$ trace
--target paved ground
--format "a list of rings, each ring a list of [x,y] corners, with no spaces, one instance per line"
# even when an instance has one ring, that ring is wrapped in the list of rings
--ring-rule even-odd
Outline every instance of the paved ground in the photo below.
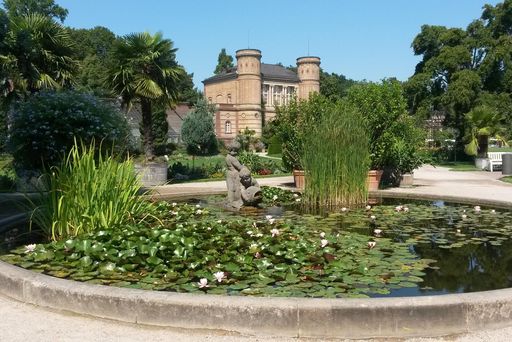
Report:
[[[270,338],[254,338],[217,331],[186,331],[175,329],[153,327],[122,323],[49,310],[22,303],[0,296],[0,342],[35,341],[171,341],[229,341],[299,341],[296,339]],[[415,187],[411,189],[392,189],[396,192],[451,196],[463,196],[469,198],[482,198],[492,200],[512,201],[512,184],[507,184],[496,180],[502,175],[498,172],[451,172],[444,168],[435,168],[428,166],[415,172]],[[465,342],[480,341],[490,342],[512,341],[512,327],[502,329],[483,331],[467,335],[428,339],[409,339],[404,341],[414,342],[455,341]],[[192,183],[166,186],[158,188],[160,194],[181,194],[192,191],[201,192],[209,191],[215,192],[224,190],[225,182]],[[292,181],[292,177],[280,177],[272,179],[258,179],[260,185],[275,185],[288,186]],[[300,341],[310,341],[307,339],[300,339]]]

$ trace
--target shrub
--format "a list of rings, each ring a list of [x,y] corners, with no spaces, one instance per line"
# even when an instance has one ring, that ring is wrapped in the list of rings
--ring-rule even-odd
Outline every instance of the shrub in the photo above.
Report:
[[[119,228],[132,221],[134,216],[146,215],[151,205],[138,196],[141,186],[130,160],[119,162],[111,155],[98,154],[93,142],[88,147],[83,144],[79,146],[75,143],[68,155],[59,166],[52,167],[43,177],[46,182],[47,192],[41,192],[41,202],[33,203],[33,212],[30,221],[35,223],[53,240],[59,240],[79,235],[83,233],[91,233],[102,230]]]
[[[125,117],[111,105],[101,101],[92,95],[70,91],[62,92],[45,92],[34,95],[23,102],[17,104],[10,119],[10,132],[8,147],[14,157],[16,167],[41,170],[42,168],[57,165],[60,161],[74,145],[74,139],[80,140],[87,144],[94,140],[102,142],[102,146],[111,148],[114,144],[124,149],[129,145],[130,135],[128,126]]]
[[[267,153],[270,155],[282,154],[282,142],[279,136],[275,135],[277,136],[273,136],[270,140]]]
[[[303,163],[305,172],[305,189],[303,197],[304,203],[308,209],[316,210],[324,207],[331,208],[342,206],[359,205],[365,203],[367,199],[367,179],[369,160],[368,136],[365,121],[355,106],[344,101],[324,107],[325,111],[318,119],[315,126],[305,135]]]
[[[217,142],[214,125],[213,118],[215,111],[215,107],[209,104],[204,99],[200,99],[197,103],[194,110],[187,115],[183,123],[181,132],[183,140],[187,147],[187,152],[192,155],[209,155],[216,154],[218,150]]]
[[[0,191],[9,191],[14,190],[15,186],[16,178],[16,174],[13,167],[12,162],[12,157],[6,155],[0,154]]]

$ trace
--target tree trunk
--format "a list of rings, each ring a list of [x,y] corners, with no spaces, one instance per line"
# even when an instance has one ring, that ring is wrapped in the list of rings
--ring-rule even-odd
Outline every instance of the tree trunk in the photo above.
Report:
[[[142,98],[141,101],[142,123],[142,128],[143,136],[142,134],[145,157],[148,161],[152,161],[154,158],[154,139],[152,129],[152,114],[151,103],[149,99]]]
[[[485,135],[479,135],[478,138],[478,144],[477,157],[480,158],[486,158],[487,156],[488,148],[488,144],[489,136]]]

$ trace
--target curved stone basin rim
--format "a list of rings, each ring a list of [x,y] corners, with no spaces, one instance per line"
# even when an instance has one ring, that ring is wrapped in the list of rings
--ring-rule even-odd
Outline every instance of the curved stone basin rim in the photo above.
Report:
[[[0,293],[20,301],[49,308],[127,322],[190,329],[208,329],[223,330],[252,335],[265,335],[295,337],[346,338],[437,336],[455,334],[512,325],[512,289],[506,289],[472,293],[431,296],[357,299],[272,298],[186,294],[129,289],[87,284],[45,276],[0,261]],[[433,199],[428,196],[415,196],[416,199]],[[497,202],[498,206],[512,206],[503,202]],[[452,202],[461,202],[450,197]]]

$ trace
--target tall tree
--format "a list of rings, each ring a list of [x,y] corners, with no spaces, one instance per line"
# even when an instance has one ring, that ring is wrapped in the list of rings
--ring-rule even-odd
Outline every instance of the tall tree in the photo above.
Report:
[[[13,18],[19,16],[23,16],[36,13],[42,14],[42,15],[57,19],[63,22],[67,16],[68,10],[56,4],[55,4],[54,0],[4,0],[3,3],[4,7],[7,11],[9,17]]]
[[[2,66],[9,78],[10,95],[22,96],[28,93],[33,93],[42,89],[55,89],[72,84],[77,64],[73,57],[73,43],[67,30],[52,19],[41,14],[36,13],[10,18],[9,27],[5,40],[5,47],[1,53]]]
[[[481,98],[493,94],[511,94],[512,87],[512,0],[506,0],[494,6],[485,4],[481,17],[470,23],[465,30],[460,28],[449,28],[442,26],[423,25],[420,32],[411,43],[415,54],[422,56],[422,60],[417,64],[415,74],[405,83],[405,90],[411,112],[427,119],[432,112],[445,114],[445,125],[457,131],[457,147],[462,148],[464,138],[473,127],[466,118],[466,114],[484,102]],[[500,101],[511,103],[508,96],[495,96],[491,106],[502,107]]]
[[[146,32],[129,34],[125,36],[115,44],[113,51],[114,64],[108,72],[108,82],[111,89],[122,98],[124,104],[129,108],[134,101],[138,101],[141,107],[143,140],[145,156],[149,160],[154,160],[154,137],[152,127],[152,114],[154,105],[172,106],[178,97],[177,84],[186,72],[176,63],[176,48],[173,48],[173,42],[169,39],[164,39],[161,33],[152,34]]]
[[[227,54],[225,48],[222,48],[218,56],[218,62],[213,74],[217,74],[225,72],[230,69],[234,67],[233,61],[233,57],[232,56]]]
[[[215,111],[215,106],[208,104],[206,100],[200,99],[195,106],[194,110],[186,116],[182,126],[182,138],[186,145],[188,152],[194,156],[214,153],[217,149],[216,139],[213,119]]]

